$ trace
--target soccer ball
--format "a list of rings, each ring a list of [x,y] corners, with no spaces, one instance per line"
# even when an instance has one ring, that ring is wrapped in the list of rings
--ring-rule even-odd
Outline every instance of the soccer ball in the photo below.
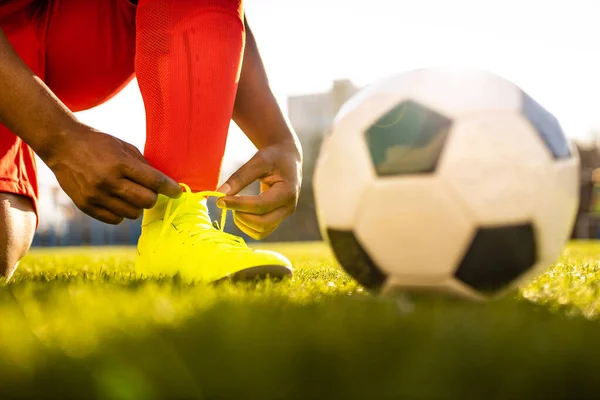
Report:
[[[579,159],[575,149],[567,140],[557,119],[515,84],[487,71],[432,68],[403,73],[375,83],[360,91],[342,106],[325,137],[316,163],[313,184],[318,218],[321,230],[341,266],[365,288],[386,292],[400,289],[410,291],[435,291],[475,299],[486,299],[500,295],[542,272],[558,259],[572,230],[579,201]]]

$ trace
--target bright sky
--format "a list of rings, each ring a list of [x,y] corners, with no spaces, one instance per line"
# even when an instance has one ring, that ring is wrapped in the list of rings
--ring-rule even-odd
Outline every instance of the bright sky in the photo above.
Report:
[[[514,81],[550,110],[557,115],[570,137],[585,138],[592,127],[600,125],[600,0],[368,0],[246,0],[247,15],[258,42],[275,92],[284,107],[287,95],[329,90],[333,79],[347,78],[360,85],[414,68],[438,65],[464,66],[485,68]],[[79,114],[83,121],[142,148],[144,141],[144,115],[141,97],[135,82],[107,104]],[[232,129],[228,143],[224,175],[230,173],[232,165],[250,157],[255,150],[238,129]]]

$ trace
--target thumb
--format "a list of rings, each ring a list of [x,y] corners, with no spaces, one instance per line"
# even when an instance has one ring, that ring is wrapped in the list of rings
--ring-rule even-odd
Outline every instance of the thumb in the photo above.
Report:
[[[221,185],[217,191],[221,192],[228,196],[232,196],[238,194],[243,189],[265,175],[267,171],[267,167],[262,157],[258,153],[243,165],[235,172],[230,177],[226,182]]]

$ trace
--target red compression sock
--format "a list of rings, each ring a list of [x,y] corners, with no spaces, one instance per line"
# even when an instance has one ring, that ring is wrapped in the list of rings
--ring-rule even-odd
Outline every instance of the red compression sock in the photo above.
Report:
[[[245,40],[242,0],[139,0],[136,22],[137,26],[136,73],[145,106],[147,130],[145,156],[152,165],[179,182],[187,183],[194,191],[215,190],[218,184],[226,140],[238,84]]]

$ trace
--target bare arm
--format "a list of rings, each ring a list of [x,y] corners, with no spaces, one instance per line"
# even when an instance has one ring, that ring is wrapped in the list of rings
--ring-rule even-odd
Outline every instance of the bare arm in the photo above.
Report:
[[[178,183],[151,167],[135,147],[80,123],[75,116],[25,64],[16,53],[4,33],[0,29],[0,121],[32,148],[53,171],[60,185],[82,211],[104,222],[116,224],[124,218],[138,218],[143,208],[149,208],[155,203],[158,192],[176,198],[181,192]]]
[[[0,121],[24,141],[44,160],[50,157],[53,146],[61,135],[71,126],[77,124],[76,118],[67,108],[27,66],[16,53],[3,32],[0,29]]]
[[[302,180],[302,150],[297,137],[271,91],[264,66],[253,34],[246,21],[246,43],[240,79],[232,118],[259,150],[251,159],[233,174],[219,190],[229,195],[218,202],[219,206],[234,210],[234,218],[237,225],[243,232],[256,239],[264,238],[274,231],[283,220],[295,211]],[[261,181],[261,194],[257,196],[234,196],[257,179]]]
[[[245,18],[246,36],[246,43],[240,79],[234,108],[233,119],[258,149],[263,148],[271,144],[285,142],[290,142],[297,147],[300,155],[300,144],[288,121],[272,93],[267,76],[254,35]]]

